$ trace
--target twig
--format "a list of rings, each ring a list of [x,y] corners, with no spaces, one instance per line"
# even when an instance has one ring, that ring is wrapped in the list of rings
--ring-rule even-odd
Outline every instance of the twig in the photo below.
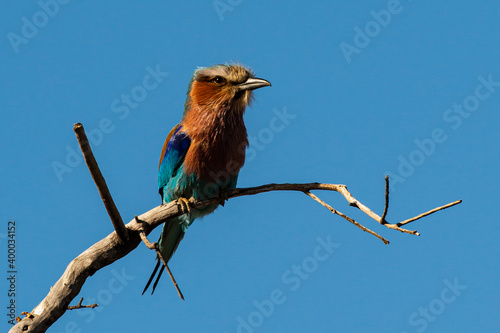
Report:
[[[397,230],[401,232],[419,236],[420,234],[415,230],[409,230],[401,228],[396,224],[391,224],[386,221],[382,223],[381,217],[352,196],[345,185],[339,184],[315,183],[309,183],[293,184],[285,183],[283,184],[269,184],[255,187],[234,189],[227,192],[227,198],[230,198],[255,194],[272,191],[294,191],[307,192],[313,190],[325,190],[339,192],[348,201],[349,205],[357,208],[376,221],[390,229]],[[196,208],[201,208],[208,204],[218,203],[218,199],[212,199],[203,201],[192,204]]]
[[[161,261],[162,261],[163,265],[166,269],[176,289],[180,298],[184,301],[184,297],[181,291],[180,290],[178,285],[165,260],[163,256],[159,250],[157,246],[156,245],[155,250],[156,252]]]
[[[157,249],[157,243],[151,243],[147,237],[145,232],[144,229],[140,229],[139,232],[140,237],[141,239],[145,244],[148,248],[148,249],[155,250]],[[137,223],[142,223],[139,219],[137,215],[135,215],[134,218]]]
[[[329,205],[315,195],[311,193],[306,191],[304,193],[325,207],[333,213],[338,215],[345,219],[356,226],[362,230],[371,234],[382,240],[386,245],[389,244],[389,241],[381,236],[375,232],[365,227],[357,222],[353,219],[340,212]]]
[[[85,308],[92,308],[92,309],[99,306],[99,305],[95,303],[91,305],[82,305],[83,299],[84,299],[82,296],[81,298],[77,305],[75,306],[69,306],[68,305],[67,310],[71,310]]]
[[[380,223],[386,224],[385,223],[385,219],[387,215],[388,211],[389,203],[389,177],[390,176],[386,175],[385,180],[385,202],[383,214],[382,214]]]
[[[404,225],[413,222],[419,219],[441,210],[454,206],[461,203],[463,201],[461,200],[457,200],[457,201],[438,207],[433,209],[414,217],[403,221],[395,224],[399,226]]]
[[[151,243],[147,237],[144,231],[144,229],[140,229],[142,230],[139,230],[139,234],[142,240],[148,248],[155,251],[162,262],[174,285],[178,293],[179,297],[183,300],[185,300],[183,295],[170,269],[158,247],[158,243]],[[137,222],[140,223],[139,219],[138,219],[137,215],[134,217]]]
[[[88,167],[106,209],[116,232],[119,240],[123,244],[128,238],[127,229],[126,229],[122,219],[110,193],[105,180],[100,170],[93,154],[89,143],[82,124],[77,122],[73,127],[85,161]]]

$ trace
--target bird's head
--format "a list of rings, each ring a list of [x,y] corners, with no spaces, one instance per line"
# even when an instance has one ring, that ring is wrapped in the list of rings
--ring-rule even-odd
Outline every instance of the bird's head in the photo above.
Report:
[[[211,67],[199,68],[195,71],[192,79],[190,83],[185,108],[185,112],[194,107],[200,107],[208,111],[218,111],[223,110],[233,112],[243,113],[246,107],[252,100],[252,91],[259,88],[272,85],[269,81],[255,77],[252,71],[240,65],[230,64],[212,66]]]

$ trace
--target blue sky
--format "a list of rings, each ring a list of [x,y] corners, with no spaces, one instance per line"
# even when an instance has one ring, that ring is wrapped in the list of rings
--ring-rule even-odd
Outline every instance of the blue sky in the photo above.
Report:
[[[101,305],[93,310],[68,311],[48,332],[168,331],[173,332],[491,332],[499,329],[498,194],[499,190],[500,58],[498,3],[459,1],[360,1],[282,2],[274,1],[116,2],[45,0],[3,3],[1,14],[1,101],[0,146],[2,249],[7,254],[7,221],[16,220],[17,313],[31,310],[42,300],[73,258],[114,230],[82,158],[71,126],[81,121],[93,143],[93,151],[125,222],[159,204],[156,174],[163,139],[181,117],[188,82],[195,68],[232,61],[250,66],[259,76],[272,82],[273,87],[258,90],[244,118],[253,143],[239,178],[239,186],[252,186],[275,182],[325,182],[346,184],[355,197],[381,215],[383,209],[384,175],[391,174],[392,188],[388,221],[396,222],[460,198],[464,203],[410,225],[421,233],[420,238],[385,229],[351,207],[336,193],[316,193],[338,209],[392,241],[389,246],[342,220],[300,193],[270,193],[234,199],[191,227],[170,264],[187,301],[179,300],[170,281],[164,277],[154,296],[140,295],[154,265],[154,254],[144,246],[90,277],[78,297]],[[2,283],[2,309],[10,304],[4,279]],[[1,327],[10,328],[4,314]],[[149,238],[156,241],[160,227]]]

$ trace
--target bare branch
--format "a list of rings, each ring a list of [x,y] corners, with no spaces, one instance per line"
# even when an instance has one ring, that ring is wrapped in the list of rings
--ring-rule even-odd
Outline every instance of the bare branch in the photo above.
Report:
[[[77,122],[73,127],[85,161],[88,167],[106,209],[116,232],[119,241],[123,244],[128,238],[127,231],[120,214],[116,206],[110,193],[105,180],[99,168],[96,160],[93,154],[89,143],[82,124]]]
[[[389,177],[390,176],[386,175],[385,180],[385,201],[384,210],[381,219],[381,223],[384,223],[388,212],[389,202]]]
[[[92,309],[99,306],[99,305],[95,303],[91,305],[82,305],[83,299],[84,299],[82,296],[81,298],[77,305],[75,306],[68,306],[68,308],[66,309],[71,310],[85,308],[92,308]]]
[[[404,225],[413,222],[419,219],[434,213],[440,210],[442,210],[456,205],[461,203],[463,201],[461,200],[457,200],[457,201],[438,207],[433,209],[414,217],[403,221],[395,224],[399,226]]]
[[[86,280],[90,276],[100,269],[123,257],[136,248],[141,241],[140,233],[141,229],[146,235],[159,225],[183,214],[182,205],[177,201],[173,201],[167,204],[156,207],[138,217],[140,223],[134,218],[125,226],[128,231],[129,239],[125,244],[121,244],[116,231],[112,233],[83,252],[68,265],[64,273],[51,289],[45,298],[31,313],[35,318],[25,317],[9,331],[12,332],[43,332],[59,318],[63,315],[72,299],[77,296]],[[397,224],[382,223],[382,218],[362,204],[350,194],[345,185],[313,183],[305,184],[269,184],[256,187],[235,189],[225,193],[224,199],[273,191],[290,191],[309,192],[313,190],[322,190],[335,191],[343,195],[351,206],[358,208],[367,215],[388,228],[412,234],[419,235],[416,231],[411,231],[400,228]],[[192,203],[192,209],[198,209],[208,205],[221,202],[220,198],[211,199]],[[418,219],[461,202],[457,201],[453,203],[440,207],[416,217]],[[408,223],[411,219],[400,223]]]
[[[353,219],[335,209],[326,203],[318,197],[315,195],[309,192],[304,192],[305,194],[309,196],[316,201],[329,210],[334,214],[336,214],[340,216],[356,226],[362,230],[371,234],[382,240],[386,245],[389,244],[389,241],[373,231],[365,227],[357,222]]]
[[[157,247],[157,243],[151,243],[147,237],[145,232],[144,229],[140,229],[139,232],[140,237],[141,239],[147,247],[148,249],[155,250]],[[137,223],[142,223],[139,219],[137,215],[135,215],[134,218]]]

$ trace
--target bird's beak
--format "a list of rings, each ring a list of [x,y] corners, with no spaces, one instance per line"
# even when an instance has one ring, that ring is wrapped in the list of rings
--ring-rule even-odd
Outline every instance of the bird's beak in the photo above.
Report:
[[[264,79],[256,78],[248,78],[246,81],[237,85],[240,91],[248,90],[252,90],[267,86],[271,86],[270,82]]]

